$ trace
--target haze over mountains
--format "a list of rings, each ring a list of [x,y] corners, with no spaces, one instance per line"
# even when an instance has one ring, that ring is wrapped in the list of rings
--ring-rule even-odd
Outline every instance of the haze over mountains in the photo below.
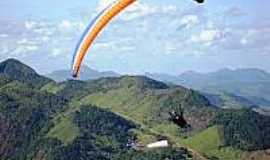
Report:
[[[203,74],[195,72],[190,71],[177,76],[168,75],[164,74],[146,74],[147,76],[157,80],[176,84],[180,85],[197,90],[203,93],[213,94],[217,96],[224,95],[229,95],[237,97],[241,97],[249,101],[255,105],[263,106],[266,107],[270,106],[270,74],[262,70],[258,69],[239,69],[235,70],[227,69],[223,69],[215,72]]]
[[[39,159],[58,160],[78,159],[101,160],[135,160],[139,159],[148,160],[159,160],[170,159],[175,160],[198,159],[205,157],[209,159],[240,160],[252,159],[257,160],[268,160],[269,156],[266,151],[270,146],[269,127],[270,117],[255,112],[251,109],[222,109],[212,105],[205,97],[198,92],[181,86],[170,85],[142,76],[127,76],[104,78],[96,80],[84,81],[70,80],[59,83],[38,74],[33,69],[14,59],[10,59],[0,63],[0,159],[22,160],[27,159],[41,160]],[[141,145],[145,145],[161,139],[168,139],[172,145],[167,149],[137,150],[127,147],[127,143],[131,140]],[[188,128],[182,128],[172,121],[170,112],[183,113],[183,117],[188,124]]]
[[[257,106],[266,107],[270,107],[270,73],[264,71],[260,69],[251,69],[238,69],[234,70],[228,69],[222,69],[215,72],[207,73],[199,73],[191,71],[182,74],[178,76],[170,75],[169,74],[145,73],[145,76],[160,81],[168,83],[180,85],[200,91],[203,94],[215,105],[222,107],[228,107],[229,102],[229,106],[240,107],[240,106],[251,107]],[[105,72],[101,72],[91,69],[85,65],[81,70],[82,72],[80,78],[81,80],[85,80],[98,79],[104,77],[119,77],[120,74],[111,71]],[[70,71],[66,70],[60,70],[47,75],[49,77],[57,81],[63,81],[70,78]]]
[[[82,80],[90,80],[102,78],[107,77],[118,77],[121,75],[117,73],[112,71],[106,71],[102,72],[92,69],[87,66],[82,66],[80,75],[79,79]],[[54,80],[58,82],[61,82],[70,79],[71,75],[71,71],[69,70],[58,70],[46,75],[48,77],[49,77]]]

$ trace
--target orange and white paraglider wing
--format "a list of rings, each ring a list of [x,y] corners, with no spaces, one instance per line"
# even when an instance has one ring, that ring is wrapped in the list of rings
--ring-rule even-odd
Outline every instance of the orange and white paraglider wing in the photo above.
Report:
[[[105,26],[116,16],[127,7],[137,0],[117,0],[99,13],[90,24],[87,28],[79,42],[77,46],[73,57],[72,66],[72,73],[73,77],[77,77],[79,73],[82,62],[89,49],[93,43],[94,41]]]

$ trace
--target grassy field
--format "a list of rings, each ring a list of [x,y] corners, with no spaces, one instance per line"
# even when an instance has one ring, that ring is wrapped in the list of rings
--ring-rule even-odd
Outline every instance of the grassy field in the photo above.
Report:
[[[154,106],[160,103],[158,100],[150,96],[141,98],[134,90],[125,90],[122,89],[110,91],[106,93],[99,93],[90,95],[82,99],[81,103],[88,104],[94,104],[100,106],[102,106],[122,115],[129,117],[134,121],[145,126],[145,128],[149,127],[151,131],[158,135],[162,135],[168,137],[178,146],[186,146],[193,149],[206,156],[211,158],[215,157],[224,160],[240,160],[244,158],[245,153],[239,150],[237,150],[227,147],[221,147],[222,145],[221,137],[219,137],[218,130],[217,126],[212,127],[200,133],[186,139],[180,138],[179,128],[173,124],[169,124],[165,122],[160,123],[155,121],[151,114],[153,111],[149,110]],[[144,135],[144,132],[139,132],[138,137],[143,143],[150,142],[146,140],[149,135]],[[154,137],[150,137],[150,139],[155,139]],[[155,107],[158,108],[158,106]]]
[[[107,108],[116,113],[118,113],[123,116],[128,117],[133,120],[136,120],[138,124],[143,124],[149,128],[156,130],[160,133],[164,133],[169,131],[171,134],[178,135],[178,130],[177,126],[172,124],[167,121],[161,121],[157,114],[162,106],[160,106],[162,100],[157,98],[158,97],[150,95],[145,95],[141,93],[135,89],[131,88],[120,88],[122,89],[113,90],[106,93],[97,93],[87,96],[81,100],[81,103],[86,105],[88,104],[92,104],[103,107],[103,108]]]
[[[50,93],[56,94],[56,93],[64,88],[64,85],[60,85],[53,82],[52,82],[50,83],[49,83],[45,85],[41,88],[41,91],[46,91]]]
[[[48,137],[55,138],[61,141],[66,145],[71,142],[80,134],[79,131],[78,127],[72,122],[71,117],[69,117],[63,116],[59,118],[58,117],[56,121],[55,119],[55,124],[56,124],[49,132],[47,135]]]
[[[207,156],[208,157],[212,158],[216,157],[223,160],[239,160],[244,159],[245,156],[245,152],[235,149],[228,147],[222,147],[223,145],[222,138],[218,132],[218,126],[213,126],[195,135],[181,141],[181,143],[194,149]]]
[[[181,135],[177,126],[167,121],[161,121],[156,114],[161,108],[162,100],[150,94],[143,94],[135,88],[123,88],[111,90],[105,93],[101,92],[88,95],[80,100],[79,101],[71,102],[67,110],[59,117],[55,127],[50,130],[48,136],[56,138],[62,141],[66,144],[72,141],[79,133],[78,128],[72,123],[71,116],[73,112],[79,109],[79,106],[92,104],[104,108],[108,109],[121,116],[139,125],[141,128],[132,130],[137,135],[138,139],[141,144],[147,144],[156,141],[161,136],[167,137],[175,146],[180,147],[182,146],[190,148],[194,152],[199,152],[200,154],[210,158],[218,158],[224,160],[243,160],[245,153],[241,151],[226,147],[222,147],[222,137],[219,135],[217,126],[212,127],[185,139]]]

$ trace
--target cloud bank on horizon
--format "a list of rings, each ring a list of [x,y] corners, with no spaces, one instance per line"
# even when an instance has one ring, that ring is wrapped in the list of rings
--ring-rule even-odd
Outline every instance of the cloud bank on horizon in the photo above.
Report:
[[[211,71],[226,67],[235,68],[260,68],[270,71],[270,17],[268,13],[270,2],[266,0],[257,1],[251,0],[227,0],[223,2],[219,0],[208,0],[205,5],[198,5],[188,0],[172,0],[168,2],[161,0],[140,0],[117,18],[105,29],[91,49],[84,64],[100,70],[113,70],[124,73],[162,72],[176,74],[189,70],[193,70],[202,72]],[[93,16],[112,0],[88,1],[84,0],[72,1],[60,0],[56,2],[52,0],[33,2],[29,0],[12,0],[0,2],[0,60],[12,57],[17,58],[29,64],[44,73],[63,68],[68,69],[75,46],[82,32]]]

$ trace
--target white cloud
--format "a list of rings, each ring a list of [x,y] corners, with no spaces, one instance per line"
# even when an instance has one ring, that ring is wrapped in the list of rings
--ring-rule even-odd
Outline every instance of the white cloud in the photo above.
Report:
[[[175,6],[171,5],[165,5],[161,6],[151,5],[147,3],[144,3],[140,1],[137,1],[132,4],[132,5],[125,9],[122,13],[118,18],[125,21],[129,21],[144,17],[158,13],[162,13],[166,14],[167,13],[175,12],[179,9]],[[109,5],[110,4],[114,2],[114,0],[100,0],[97,8],[97,12],[99,12]]]
[[[43,36],[42,38],[41,36],[41,41],[44,42],[48,42],[50,39],[50,37],[48,36]]]
[[[20,40],[16,43],[20,45],[23,44],[27,44],[28,43],[28,39],[24,38]]]
[[[210,46],[213,42],[214,41],[222,37],[222,35],[220,31],[216,29],[211,30],[211,29],[209,30],[202,30],[199,35],[194,35],[191,37],[191,41],[194,42],[204,43],[206,46]]]
[[[0,34],[0,38],[7,38],[8,36],[8,34]]]
[[[126,9],[121,15],[116,18],[117,23],[113,23],[102,32],[91,48],[91,55],[99,57],[100,53],[107,53],[109,57],[122,54],[123,61],[129,62],[134,60],[128,58],[133,57],[136,62],[136,57],[143,57],[147,59],[158,57],[173,57],[182,56],[186,57],[190,56],[217,53],[215,49],[218,49],[227,54],[233,53],[227,51],[235,50],[242,53],[245,47],[245,53],[269,53],[270,32],[269,28],[263,28],[248,26],[243,27],[238,22],[225,24],[226,22],[219,20],[223,18],[210,15],[205,11],[190,8],[186,9],[180,8],[182,6],[163,5],[159,5],[142,1],[139,1]],[[13,23],[9,23],[9,27],[3,29],[1,24],[1,29],[4,34],[0,34],[0,38],[5,38],[0,46],[2,51],[1,54],[7,52],[7,54],[15,54],[19,56],[31,56],[42,51],[44,57],[49,56],[55,56],[62,57],[71,56],[77,41],[91,19],[88,17],[83,17],[77,21],[66,19],[58,21],[29,21]],[[113,1],[107,0],[100,0],[98,9],[103,8]],[[96,61],[104,60],[103,54]],[[183,26],[187,30],[182,30]]]
[[[29,30],[33,29],[37,24],[36,22],[32,21],[26,21],[25,24],[25,28]]]
[[[86,24],[82,22],[76,22],[78,23],[75,22],[74,26],[78,31],[83,32],[85,30]]]
[[[110,49],[116,44],[113,42],[103,42],[101,43],[94,43],[93,45],[93,49],[96,50],[101,50]]]
[[[28,51],[36,51],[40,48],[38,46],[32,45],[28,45],[30,46],[25,46],[25,50]]]
[[[34,40],[30,40],[26,38],[23,38],[17,41],[18,46],[19,45],[36,45],[37,43],[38,42]]]
[[[205,30],[201,32],[200,36],[200,40],[203,41],[207,42],[212,41],[219,36],[219,31],[217,30]]]
[[[37,51],[39,50],[39,46],[35,45],[17,45],[15,49],[9,53],[14,56],[19,56],[24,57],[28,55],[33,54]]]
[[[233,7],[227,10],[225,14],[230,15],[228,16],[239,17],[245,15],[246,13],[238,7],[236,6]]]
[[[171,54],[175,53],[175,52],[177,49],[177,45],[173,44],[175,43],[170,42],[166,42],[165,44],[164,42],[164,50],[165,50],[164,54],[168,55]]]
[[[206,28],[211,29],[215,28],[214,27],[214,22],[212,21],[208,21],[206,24]]]
[[[8,51],[9,53],[9,48],[6,46],[1,46],[0,45],[1,49],[0,53],[5,54],[9,54]]]
[[[35,33],[43,35],[48,35],[48,36],[53,34],[53,32],[51,28],[44,27],[42,28],[37,28],[33,29],[33,33]]]
[[[52,50],[51,53],[54,57],[61,55],[63,53],[61,49],[60,48],[56,48]]]
[[[64,29],[70,29],[68,28],[72,27],[72,23],[68,20],[61,20],[63,21],[59,24],[59,28]]]
[[[240,41],[241,44],[246,45],[248,42],[249,41],[245,38],[242,38]]]
[[[166,6],[166,5],[163,7],[161,7],[163,13],[166,13],[177,12],[178,8],[176,6],[170,5]]]
[[[97,6],[97,11],[100,11],[107,7],[108,5],[113,3],[114,2],[116,1],[114,0],[99,0],[98,7]]]
[[[196,15],[187,15],[183,17],[180,22],[181,25],[185,25],[188,29],[192,27],[200,22],[198,16]]]
[[[135,47],[133,46],[123,46],[120,48],[118,49],[124,53],[125,52],[130,52],[135,50]]]

